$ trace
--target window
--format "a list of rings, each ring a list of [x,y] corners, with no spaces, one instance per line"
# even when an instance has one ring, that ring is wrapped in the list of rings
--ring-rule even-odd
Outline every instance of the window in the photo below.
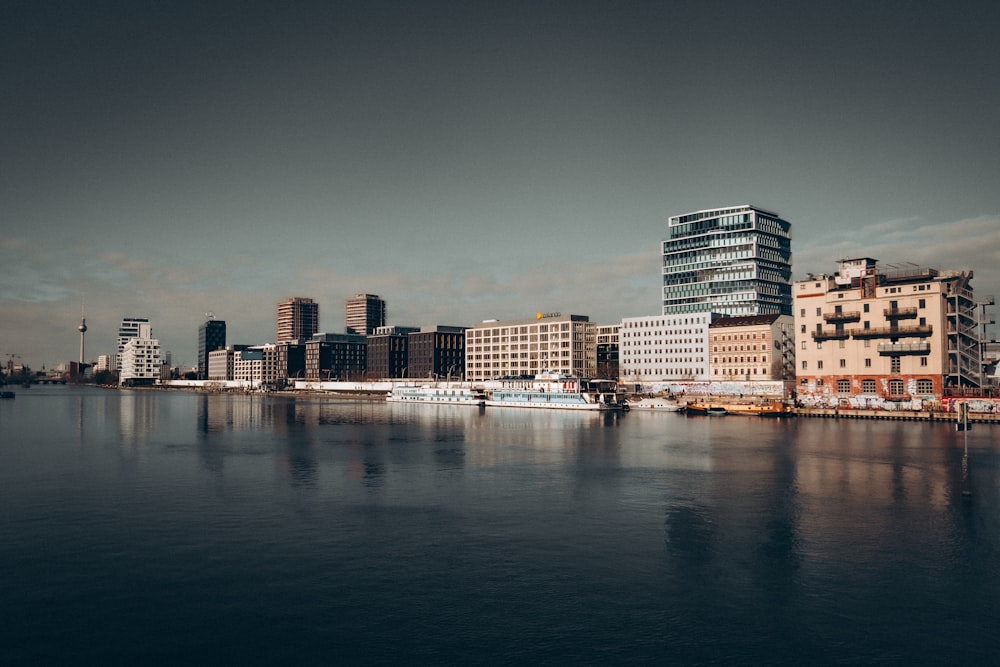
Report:
[[[928,367],[928,362],[927,357],[921,357],[920,360],[920,366],[924,367]]]
[[[869,309],[870,304],[866,303],[864,304],[863,305],[863,312],[866,313],[870,312]]]
[[[816,316],[821,316],[821,309],[822,308],[818,307],[816,309]]]
[[[850,392],[850,381],[845,379],[837,380],[837,392],[845,394]]]
[[[840,359],[839,362],[839,367],[842,368],[846,368],[846,360],[844,359]]]
[[[922,309],[926,307],[926,300],[922,298],[918,300],[918,307]]]
[[[918,379],[916,383],[916,387],[917,393],[922,394],[929,394],[933,393],[933,382],[929,379]]]
[[[817,361],[817,369],[823,369],[823,362],[824,361],[821,360]]]
[[[801,317],[805,317],[806,315],[806,309],[804,308],[802,308],[800,312]]]
[[[891,357],[890,373],[900,373],[901,364],[900,357]]]
[[[803,340],[801,342],[801,349],[805,350],[806,348],[807,350],[807,341]]]
[[[801,333],[805,334],[806,332],[807,334],[807,328],[805,324],[802,324],[801,327]]]
[[[889,381],[889,389],[890,395],[895,396],[902,396],[904,393],[903,387],[904,387],[903,381],[898,379],[894,379]]]
[[[804,360],[801,363],[801,369],[804,371],[808,369],[808,362]]]
[[[874,394],[876,390],[876,384],[875,380],[870,379],[862,380],[862,392],[866,394]]]
[[[867,358],[864,360],[864,364],[866,368],[870,368],[872,364],[871,362],[871,358]]]

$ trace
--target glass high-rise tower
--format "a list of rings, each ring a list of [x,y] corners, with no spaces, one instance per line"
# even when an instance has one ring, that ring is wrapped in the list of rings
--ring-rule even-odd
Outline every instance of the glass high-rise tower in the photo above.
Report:
[[[669,217],[669,236],[662,244],[663,265],[662,314],[717,313],[733,316],[778,314],[792,316],[791,263],[791,224],[772,212],[748,205],[743,205],[695,212]]]

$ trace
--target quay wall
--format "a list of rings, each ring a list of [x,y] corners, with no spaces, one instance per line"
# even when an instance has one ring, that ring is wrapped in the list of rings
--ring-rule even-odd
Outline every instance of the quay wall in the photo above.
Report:
[[[797,416],[808,417],[855,419],[867,419],[917,421],[937,421],[954,423],[958,421],[958,414],[954,412],[926,411],[892,410],[839,409],[833,408],[794,408],[794,412]],[[1000,413],[982,413],[968,412],[968,419],[969,423],[1000,423]]]

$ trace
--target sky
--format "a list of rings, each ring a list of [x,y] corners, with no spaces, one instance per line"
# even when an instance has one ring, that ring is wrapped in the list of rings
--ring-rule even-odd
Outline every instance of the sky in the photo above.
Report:
[[[388,303],[388,324],[418,326],[530,317],[538,311],[582,314],[601,324],[660,312],[660,248],[670,215],[751,203],[792,222],[794,275],[835,272],[838,258],[868,256],[886,263],[974,270],[976,295],[1000,294],[1000,55],[995,38],[1000,2],[587,1],[193,2],[188,1],[6,2],[0,38],[0,361],[13,356],[37,369],[78,358],[80,315],[87,316],[87,359],[113,353],[122,317],[146,317],[176,366],[195,365],[198,327],[209,313],[227,322],[228,343],[260,344],[274,341],[276,302],[291,296],[313,297],[320,305],[320,331],[342,332],[344,300],[359,292],[380,294]]]

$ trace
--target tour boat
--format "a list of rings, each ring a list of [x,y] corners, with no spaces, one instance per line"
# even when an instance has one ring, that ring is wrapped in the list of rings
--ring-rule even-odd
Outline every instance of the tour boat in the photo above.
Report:
[[[487,406],[583,410],[627,410],[627,403],[619,393],[617,381],[611,380],[584,378],[561,375],[557,373],[545,372],[532,377],[503,379],[486,382]]]
[[[484,406],[486,397],[482,392],[469,387],[457,386],[453,383],[447,383],[442,386],[435,384],[400,384],[393,387],[385,400],[392,402],[427,403]]]

